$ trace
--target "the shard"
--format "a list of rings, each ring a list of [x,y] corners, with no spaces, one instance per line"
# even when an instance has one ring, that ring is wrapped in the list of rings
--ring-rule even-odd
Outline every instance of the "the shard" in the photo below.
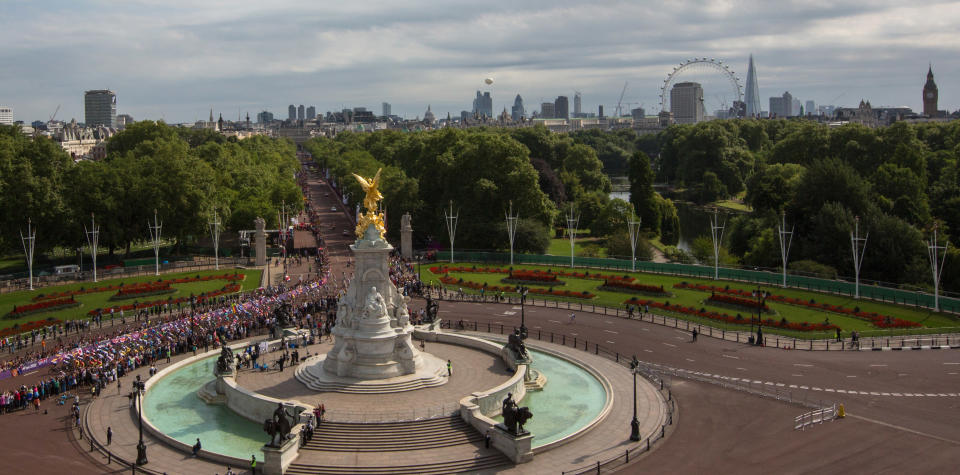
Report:
[[[754,62],[752,53],[749,58],[749,64],[748,68],[744,101],[745,101],[746,117],[758,117],[761,112],[761,107],[760,98]]]

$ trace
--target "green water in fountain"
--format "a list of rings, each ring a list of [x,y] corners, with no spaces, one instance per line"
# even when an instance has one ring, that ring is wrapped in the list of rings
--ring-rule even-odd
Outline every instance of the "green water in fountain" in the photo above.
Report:
[[[247,460],[255,454],[258,460],[264,460],[261,449],[267,438],[259,424],[246,420],[225,406],[207,404],[195,394],[203,385],[212,380],[216,357],[210,357],[178,369],[154,384],[145,396],[144,415],[162,432],[191,447],[199,437],[204,450]],[[544,391],[529,392],[520,405],[529,407],[534,416],[524,427],[534,434],[533,447],[538,447],[563,438],[579,430],[599,415],[606,401],[606,392],[601,382],[580,366],[543,352],[531,351],[534,360],[533,368],[543,373],[548,379]]]
[[[144,399],[144,417],[150,420],[157,429],[180,442],[193,446],[198,437],[204,450],[238,458],[249,460],[251,455],[256,455],[259,462],[265,460],[261,448],[269,438],[260,425],[243,418],[225,406],[207,404],[197,396],[197,392],[203,385],[212,380],[216,357],[210,357],[183,367],[164,377],[150,388]]]
[[[532,443],[534,448],[551,443],[574,433],[595,419],[602,411],[606,401],[606,392],[600,381],[583,368],[566,360],[538,351],[530,350],[533,360],[532,367],[545,375],[547,382],[542,391],[529,392],[519,405],[529,407],[533,417],[524,425],[524,429],[530,431],[534,436]],[[502,417],[497,416],[496,420],[502,423]]]

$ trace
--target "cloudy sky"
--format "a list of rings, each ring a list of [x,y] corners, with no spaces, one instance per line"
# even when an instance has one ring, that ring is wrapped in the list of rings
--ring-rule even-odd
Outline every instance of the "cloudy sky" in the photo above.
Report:
[[[469,108],[477,89],[490,90],[497,112],[521,93],[530,111],[560,95],[582,92],[584,111],[594,111],[601,103],[611,113],[625,81],[629,83],[622,102],[645,107],[651,115],[659,110],[659,87],[675,65],[690,57],[720,58],[745,81],[748,56],[752,53],[757,64],[761,101],[788,90],[797,98],[824,104],[855,105],[862,97],[876,105],[907,105],[919,111],[928,62],[932,62],[940,92],[940,109],[956,110],[960,104],[960,34],[960,2],[883,0],[649,1],[488,0],[483,2],[406,0],[324,1],[125,0],[121,2],[66,0],[0,0],[0,104],[13,106],[16,120],[46,120],[60,104],[59,119],[83,118],[83,90],[109,88],[117,92],[119,113],[180,123],[206,118],[211,107],[228,118],[265,109],[285,118],[288,103],[315,105],[319,112],[363,105],[379,113],[381,101],[392,102],[395,115],[422,116],[429,102],[438,117]],[[685,78],[723,87],[710,73],[693,71]],[[707,89],[706,97],[721,98],[724,92]],[[495,79],[491,87],[482,85],[486,77]]]

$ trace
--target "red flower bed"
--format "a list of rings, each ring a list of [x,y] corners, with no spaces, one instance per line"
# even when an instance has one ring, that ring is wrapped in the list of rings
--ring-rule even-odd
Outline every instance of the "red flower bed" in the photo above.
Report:
[[[48,300],[26,305],[14,306],[13,310],[6,315],[6,318],[17,318],[34,313],[38,313],[81,305],[72,296],[71,297],[52,300]]]
[[[149,282],[123,285],[115,296],[117,297],[126,298],[140,295],[166,292],[173,291],[173,290],[169,281],[160,281],[158,282]]]
[[[142,285],[140,284],[114,285],[79,289],[61,292],[56,292],[48,294],[40,294],[31,299],[36,301],[56,299],[60,298],[86,294],[121,290],[125,287],[132,285]],[[164,283],[171,284],[187,283],[201,281],[219,280],[236,281],[240,281],[245,279],[245,274],[237,273],[232,274],[226,273],[221,275],[212,275],[181,278],[164,280],[151,283],[152,284]]]
[[[678,305],[672,305],[655,301],[632,298],[624,302],[625,305],[635,305],[642,306],[646,305],[668,311],[735,324],[742,324],[746,325],[751,323],[752,317],[747,319],[741,318],[724,313],[709,311]],[[824,331],[833,330],[839,328],[837,325],[832,324],[801,322],[789,322],[785,320],[778,321],[771,319],[767,319],[761,323],[768,326],[800,331]]]
[[[484,289],[482,290],[497,292],[503,291],[504,292],[515,292],[516,288],[513,286],[503,286],[489,285],[486,283],[481,283],[463,280],[447,276],[442,276],[439,281],[449,285],[456,285],[470,288],[478,290]]]
[[[621,289],[635,291],[657,295],[664,295],[668,294],[662,286],[658,286],[645,284],[633,283],[619,279],[610,279],[605,281],[600,289],[618,291]]]
[[[536,288],[531,288],[528,292],[543,295],[549,295],[563,297],[586,299],[592,299],[597,295],[586,291],[580,292],[565,290],[556,290]]]
[[[924,325],[912,321],[873,312],[865,312],[840,306],[808,300],[798,299],[781,295],[771,294],[767,299],[782,303],[818,309],[849,316],[867,321],[880,328],[906,328],[921,327]],[[739,289],[725,288],[714,286],[681,282],[673,286],[679,288],[751,297],[751,292]]]
[[[175,299],[157,300],[133,304],[114,306],[103,309],[94,309],[89,311],[87,315],[95,315],[101,311],[105,314],[109,313],[112,308],[115,311],[124,310],[124,311],[148,308],[158,305],[168,304],[175,305],[178,303],[190,303],[190,297],[180,297]],[[231,283],[218,290],[210,292],[203,293],[196,297],[198,303],[211,298],[226,294],[239,292],[241,289],[241,285],[236,283]]]
[[[483,290],[497,292],[516,292],[516,286],[499,286],[469,281],[448,276],[444,276],[439,279],[443,284],[460,286],[479,290]],[[527,290],[531,293],[564,297],[588,299],[594,298],[596,295],[589,292],[579,292],[564,290],[554,290],[538,288],[531,288]]]
[[[509,273],[508,279],[513,280],[517,280],[538,282],[557,283],[557,275],[553,273],[542,272],[538,271],[513,271]]]
[[[746,310],[755,310],[759,307],[758,302],[753,300],[729,295],[723,294],[716,294],[716,293],[707,299],[709,301],[725,305],[730,305],[738,307],[741,307]],[[761,309],[765,312],[771,312],[770,308],[764,303]]]
[[[62,322],[61,320],[52,318],[47,320],[42,320],[32,321],[14,325],[12,327],[0,330],[0,337],[5,337],[31,331],[35,329],[40,329],[44,327],[58,324]]]

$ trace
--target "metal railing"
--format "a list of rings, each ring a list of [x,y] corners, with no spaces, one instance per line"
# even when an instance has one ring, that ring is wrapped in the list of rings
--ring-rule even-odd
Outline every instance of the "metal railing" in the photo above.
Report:
[[[92,271],[84,271],[79,273],[44,275],[46,276],[34,276],[34,290],[44,287],[76,283],[92,283]],[[155,275],[156,269],[155,265],[142,265],[127,267],[115,267],[108,269],[97,269],[98,281],[112,279]],[[175,261],[160,265],[160,274],[214,269],[216,264],[213,258],[203,257],[188,261]],[[0,294],[21,291],[29,289],[29,281],[26,277],[7,280],[0,280]],[[252,261],[248,258],[231,257],[219,259],[219,265],[224,271],[237,266],[247,265]]]
[[[92,434],[89,423],[89,412],[92,401],[87,403],[83,411],[82,420],[83,431],[79,431],[78,442],[82,447],[84,434],[86,434],[86,440],[89,445],[89,451],[88,456],[93,458],[95,452],[99,454],[107,460],[98,463],[104,463],[108,466],[116,465],[118,469],[129,469],[131,474],[141,473],[153,475],[161,475],[166,473],[152,470],[144,466],[138,466],[132,461],[126,460],[110,450],[108,447],[100,443]]]
[[[807,426],[815,424],[821,424],[826,421],[832,421],[837,418],[837,404],[833,404],[816,410],[807,412],[796,417],[794,423],[794,430],[804,430]]]
[[[934,308],[934,296],[921,290],[903,289],[901,284],[873,282],[878,285],[859,284],[860,299],[927,308]],[[853,297],[855,293],[855,283],[848,280],[833,280],[787,273],[787,287]],[[712,266],[644,261],[635,261],[636,272],[642,272],[713,280],[714,270]],[[780,272],[728,267],[719,267],[719,279],[780,287],[784,277]],[[607,269],[630,273],[634,264],[628,259],[585,257],[575,257],[575,267]],[[462,262],[476,262],[506,264],[510,262],[509,253],[461,250],[455,250],[455,258]],[[544,265],[570,268],[570,256],[561,256],[514,253],[514,264]],[[941,312],[960,313],[960,299],[953,293],[941,291],[939,302]],[[436,264],[442,264],[449,259],[449,250],[437,250],[435,254]]]
[[[763,346],[810,351],[841,351],[880,348],[917,348],[923,346],[942,346],[955,347],[960,346],[960,327],[927,328],[926,331],[937,332],[930,334],[919,334],[891,335],[892,330],[877,330],[878,336],[861,336],[857,342],[848,337],[838,340],[827,333],[819,333],[820,338],[801,338],[777,334],[775,329],[767,329],[768,334],[764,338]],[[526,305],[562,309],[646,322],[687,331],[697,330],[697,335],[739,343],[750,344],[755,335],[753,331],[729,330],[667,314],[635,311],[631,313],[627,309],[558,299],[536,299],[528,296],[524,301]],[[465,293],[461,296],[448,290],[442,297],[439,292],[430,293],[432,297],[442,300],[456,302],[500,303],[516,305],[520,304],[520,297],[503,297]]]

